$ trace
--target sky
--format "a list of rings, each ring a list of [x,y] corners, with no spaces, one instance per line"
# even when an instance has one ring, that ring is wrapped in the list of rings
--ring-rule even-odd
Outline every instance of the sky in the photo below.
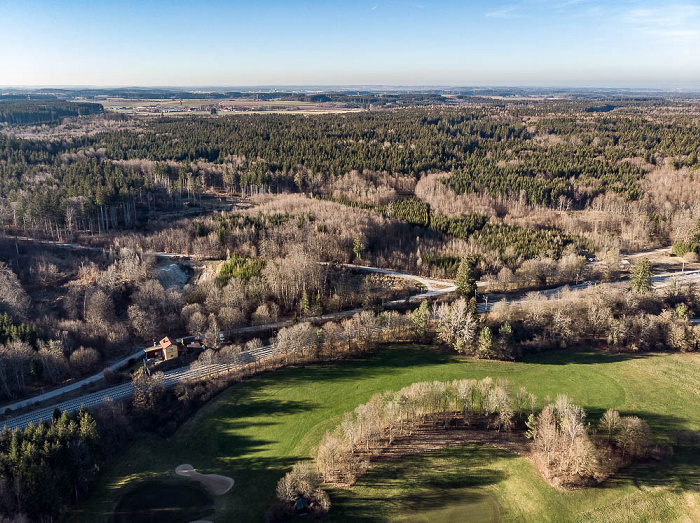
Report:
[[[369,0],[246,0],[0,0],[0,86],[249,86],[296,85],[517,86],[644,87],[700,87],[700,0]]]

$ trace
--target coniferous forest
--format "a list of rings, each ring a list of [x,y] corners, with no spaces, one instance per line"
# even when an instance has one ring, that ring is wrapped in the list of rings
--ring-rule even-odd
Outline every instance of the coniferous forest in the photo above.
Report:
[[[179,115],[123,113],[92,102],[67,102],[50,98],[0,100],[0,398],[8,404],[95,374],[164,336],[195,338],[207,348],[178,362],[195,368],[215,364],[235,366],[242,354],[269,345],[277,351],[263,369],[358,356],[389,340],[437,345],[443,351],[475,359],[518,360],[545,350],[573,350],[585,345],[618,352],[698,351],[700,328],[690,320],[700,309],[700,296],[693,285],[677,284],[662,293],[653,292],[653,266],[626,256],[641,251],[670,247],[683,264],[697,264],[700,247],[700,147],[697,102],[675,98],[506,99],[418,94],[298,95],[278,92],[274,98],[347,105],[329,114],[279,114]],[[262,370],[256,366],[211,382],[164,388],[158,366],[150,377],[135,359],[128,370],[104,371],[102,386],[133,382],[135,401],[73,416],[56,414],[52,422],[0,434],[0,518],[17,514],[39,521],[58,521],[88,491],[99,469],[137,433],[151,431],[166,437],[205,402],[239,378]],[[426,291],[425,278],[432,278],[431,291],[455,284],[456,301],[450,293],[420,305],[410,299]],[[544,294],[566,285],[579,285],[579,291],[554,295]],[[61,484],[45,491],[40,484],[58,476]],[[357,270],[362,265],[406,274]],[[491,410],[480,421],[491,423]]]

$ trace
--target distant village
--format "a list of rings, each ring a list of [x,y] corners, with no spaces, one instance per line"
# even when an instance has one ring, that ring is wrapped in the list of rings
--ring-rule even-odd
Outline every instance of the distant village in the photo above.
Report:
[[[128,111],[140,113],[162,114],[167,113],[203,113],[216,114],[220,112],[238,112],[263,111],[270,110],[271,106],[246,106],[228,105],[224,103],[214,103],[188,107],[184,106],[174,107],[167,107],[160,105],[144,105],[133,107],[114,105],[107,107],[113,111]],[[284,110],[296,110],[301,109],[294,106],[284,106]]]

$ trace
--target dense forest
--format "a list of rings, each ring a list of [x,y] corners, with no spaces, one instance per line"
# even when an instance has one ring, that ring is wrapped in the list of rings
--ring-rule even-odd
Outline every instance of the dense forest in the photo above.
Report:
[[[0,498],[0,514],[12,521],[55,521],[64,513],[67,503],[76,501],[86,494],[87,490],[97,473],[104,456],[100,435],[95,421],[85,410],[74,416],[58,413],[51,423],[41,423],[37,426],[32,425],[23,430],[9,431],[5,429],[0,434],[0,483],[3,494]]]
[[[349,273],[337,265],[347,263],[369,264],[437,278],[454,278],[463,260],[468,258],[473,274],[497,293],[620,277],[621,252],[676,244],[677,255],[697,255],[700,190],[697,115],[688,104],[664,100],[532,101],[472,100],[469,107],[429,107],[317,115],[263,114],[210,117],[149,118],[92,116],[54,126],[7,126],[0,135],[0,226],[6,234],[90,244],[94,249],[66,256],[2,239],[0,257],[0,349],[5,356],[0,369],[0,396],[17,399],[39,387],[90,374],[121,353],[130,342],[150,343],[165,333],[201,335],[214,340],[219,331],[360,307],[379,310],[387,300],[404,298],[411,292],[408,286]],[[183,254],[211,263],[202,279],[170,282],[148,251]],[[551,345],[531,321],[510,320],[515,337]]]
[[[453,172],[449,185],[461,192],[524,193],[532,203],[556,206],[559,196],[566,196],[579,206],[600,192],[615,191],[630,199],[639,198],[637,183],[645,172],[625,159],[642,158],[653,165],[660,156],[673,158],[677,166],[696,166],[700,153],[691,119],[675,118],[660,122],[643,118],[607,114],[582,120],[574,114],[540,118],[529,115],[537,109],[488,107],[471,109],[411,109],[396,111],[309,116],[270,115],[243,115],[210,119],[159,119],[145,124],[139,132],[100,133],[60,143],[39,141],[3,142],[2,159],[30,166],[63,163],[63,155],[102,149],[104,157],[113,161],[142,160],[184,162],[203,161],[234,166],[230,181],[237,185],[264,184],[277,188],[305,190],[351,171],[382,172],[418,177],[431,172]]]
[[[606,195],[621,197],[621,204],[643,200],[645,179],[649,170],[662,166],[680,170],[697,168],[700,148],[691,116],[631,116],[623,112],[589,112],[592,104],[543,102],[502,107],[493,103],[467,109],[439,108],[309,116],[271,115],[244,115],[216,118],[163,118],[139,122],[137,130],[114,131],[48,140],[0,136],[0,221],[22,227],[100,231],[117,227],[130,227],[138,221],[139,209],[170,208],[192,201],[193,196],[207,190],[239,192],[266,190],[327,194],[335,182],[353,171],[365,178],[383,173],[419,181],[432,173],[451,173],[440,181],[457,195],[474,195],[518,201],[536,208],[563,210],[585,210]],[[389,187],[397,190],[393,208],[414,201],[405,199],[405,188]],[[460,223],[445,223],[438,229],[450,235]],[[404,220],[407,212],[393,210],[393,215]],[[657,220],[654,209],[646,208],[650,220]],[[425,217],[408,217],[408,222],[425,221]],[[387,207],[372,206],[386,216]],[[498,216],[509,210],[494,209]]]
[[[0,124],[21,125],[27,124],[56,122],[66,117],[71,117],[102,114],[104,110],[102,104],[82,102],[69,102],[58,100],[18,100],[13,98],[7,99],[0,95]]]
[[[208,348],[182,359],[189,366],[237,362],[241,352],[271,344],[276,358],[269,367],[361,354],[379,339],[429,342],[477,358],[512,360],[546,349],[571,349],[584,344],[616,351],[698,351],[700,328],[690,320],[700,305],[695,287],[676,285],[660,294],[653,291],[651,261],[634,261],[630,289],[622,280],[626,252],[670,246],[690,264],[700,255],[700,149],[697,106],[672,99],[624,99],[492,100],[471,95],[346,93],[291,93],[245,94],[246,98],[295,100],[356,106],[367,110],[330,114],[253,114],[168,117],[101,113],[95,104],[9,98],[0,104],[6,122],[0,134],[0,398],[8,403],[92,374],[163,337],[195,336]],[[196,409],[235,378],[166,389],[158,381],[158,368],[150,380],[141,369],[132,376],[137,389],[128,424],[121,405],[95,412],[97,423],[87,414],[56,416],[52,423],[0,435],[0,516],[19,513],[53,522],[85,492],[104,459],[128,440],[131,431],[147,429],[167,436]],[[422,282],[389,274],[358,271],[363,264],[454,282],[460,299],[443,298],[415,307],[409,298],[425,291]],[[593,281],[614,283],[560,294],[556,301],[534,291]],[[105,384],[132,379],[125,371],[105,372]],[[491,423],[504,413],[495,410],[476,414]],[[67,247],[34,242],[30,239],[76,243]],[[322,323],[318,316],[335,313],[341,321]],[[155,99],[177,96],[165,90],[151,93]],[[51,488],[39,488],[49,477],[61,482]]]

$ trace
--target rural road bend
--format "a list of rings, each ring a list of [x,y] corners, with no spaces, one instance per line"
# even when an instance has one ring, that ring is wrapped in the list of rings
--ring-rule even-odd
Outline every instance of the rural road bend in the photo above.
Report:
[[[129,383],[82,396],[78,398],[37,410],[11,419],[5,422],[8,427],[23,426],[38,419],[48,419],[56,408],[77,410],[81,404],[92,406],[100,403],[107,397],[120,399],[131,395],[131,384]],[[387,269],[351,264],[342,265],[353,270],[383,274],[414,281],[425,287],[426,291],[408,298],[411,302],[420,301],[425,299],[455,292],[457,288],[453,282],[447,282]],[[29,398],[0,407],[0,412],[20,409],[61,396],[104,378],[104,372],[100,372],[92,376],[63,387]],[[700,270],[680,272],[653,275],[652,281],[655,288],[665,288],[676,282],[700,281]],[[245,334],[279,329],[291,325],[293,320],[286,320],[275,323],[238,328],[227,334]],[[587,282],[582,284],[535,291],[548,299],[555,299],[566,288],[572,291],[584,290],[596,282]],[[61,242],[18,237],[18,240],[52,245],[67,248],[103,252],[101,248]],[[110,371],[114,371],[127,364],[130,359],[142,357],[144,347],[140,347],[136,351],[107,367]],[[360,308],[321,315],[320,319],[326,321],[350,316],[362,310]],[[671,248],[664,248],[624,256],[628,259],[668,252]],[[182,254],[162,253],[146,253],[146,255],[171,259],[188,257]],[[478,304],[479,313],[490,311],[494,303]],[[525,298],[512,298],[511,303],[526,303]],[[394,300],[385,305],[396,305],[402,303],[406,300]],[[479,287],[487,286],[487,282],[476,282]]]

